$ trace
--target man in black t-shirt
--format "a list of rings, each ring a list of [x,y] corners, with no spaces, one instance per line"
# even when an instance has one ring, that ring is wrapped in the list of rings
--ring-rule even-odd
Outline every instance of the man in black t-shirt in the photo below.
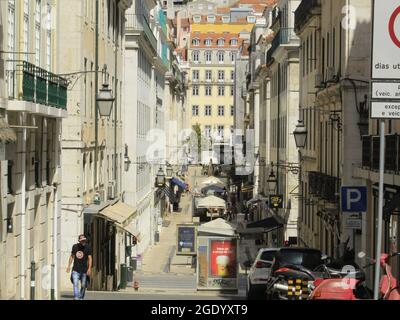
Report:
[[[73,245],[70,256],[67,269],[67,273],[70,273],[70,269],[72,262],[74,262],[72,270],[71,279],[73,283],[74,291],[74,300],[84,300],[85,292],[87,285],[88,278],[91,274],[92,268],[92,254],[91,249],[87,243],[87,238],[83,234],[78,237],[78,243]],[[79,292],[79,281],[81,281],[81,288]]]

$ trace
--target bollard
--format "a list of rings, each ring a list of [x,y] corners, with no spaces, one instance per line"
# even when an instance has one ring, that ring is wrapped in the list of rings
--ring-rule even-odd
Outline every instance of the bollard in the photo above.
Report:
[[[33,261],[31,261],[31,271],[30,288],[30,298],[31,300],[35,300],[35,262]]]
[[[121,274],[120,289],[126,289],[127,283],[127,268],[126,264],[121,264]]]

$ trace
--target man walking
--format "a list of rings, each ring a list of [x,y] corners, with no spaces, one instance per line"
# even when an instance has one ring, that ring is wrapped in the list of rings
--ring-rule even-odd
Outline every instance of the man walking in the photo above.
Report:
[[[67,269],[67,273],[71,273],[70,272],[71,263],[74,262],[72,270],[71,279],[73,283],[74,300],[83,300],[85,295],[85,291],[87,286],[88,278],[91,274],[92,266],[92,254],[91,249],[87,242],[86,236],[82,234],[78,238],[78,243],[73,245],[70,256]],[[81,281],[81,288],[79,292],[79,281]]]

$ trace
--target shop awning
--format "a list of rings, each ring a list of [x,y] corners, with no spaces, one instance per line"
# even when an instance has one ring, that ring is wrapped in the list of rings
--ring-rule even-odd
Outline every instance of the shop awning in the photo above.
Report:
[[[211,208],[224,209],[226,208],[226,204],[225,200],[215,196],[208,196],[204,198],[202,198],[198,201],[197,208],[204,208],[208,209]]]
[[[127,232],[134,236],[137,240],[138,241],[140,242],[141,238],[141,235],[139,231],[134,227],[132,223],[128,224],[127,226],[123,227],[122,228]]]
[[[99,213],[100,214],[113,221],[114,221],[119,224],[123,225],[125,221],[135,215],[136,211],[134,208],[126,204],[121,202],[118,202],[113,205],[108,206],[101,210]]]
[[[262,228],[265,231],[263,232],[267,232],[273,230],[278,229],[283,227],[283,224],[278,221],[275,217],[270,217],[259,221],[253,222],[246,225],[246,229]]]
[[[173,191],[171,191],[171,189],[167,186],[163,188],[162,191],[165,195],[166,196],[169,198],[170,202],[171,203],[175,203],[176,201],[176,197]]]
[[[174,177],[174,178],[171,179],[171,184],[173,184],[177,185],[183,189],[186,190],[188,188],[187,184],[180,180]]]

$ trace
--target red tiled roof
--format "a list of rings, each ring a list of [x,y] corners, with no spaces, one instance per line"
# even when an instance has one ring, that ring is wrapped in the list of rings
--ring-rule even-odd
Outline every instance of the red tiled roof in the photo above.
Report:
[[[207,33],[193,32],[191,34],[191,40],[198,38],[200,42],[200,46],[196,46],[192,45],[192,41],[190,44],[190,48],[203,48],[201,49],[208,48],[212,49],[219,48],[236,48],[240,45],[239,36],[238,34],[228,33],[213,33],[211,32]],[[217,46],[217,40],[223,38],[225,42],[223,46]],[[212,40],[212,44],[211,46],[207,46],[205,45],[205,41],[206,39],[210,39]],[[237,40],[237,45],[231,45],[230,42],[233,38]]]

